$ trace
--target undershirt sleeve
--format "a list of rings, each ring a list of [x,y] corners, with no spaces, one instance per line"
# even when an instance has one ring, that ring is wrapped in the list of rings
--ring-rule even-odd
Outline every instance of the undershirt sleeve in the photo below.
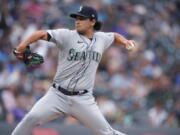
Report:
[[[50,34],[48,32],[48,39],[46,40],[50,41],[51,37],[52,38]]]
[[[48,34],[48,39],[49,41],[54,43],[59,47],[66,47],[67,45],[67,41],[69,40],[70,30],[68,29],[55,29],[53,30],[47,30]]]

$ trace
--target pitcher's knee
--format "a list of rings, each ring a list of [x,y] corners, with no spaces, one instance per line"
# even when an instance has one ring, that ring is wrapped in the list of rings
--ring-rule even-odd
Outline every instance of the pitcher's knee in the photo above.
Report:
[[[23,120],[23,122],[28,123],[29,123],[29,125],[33,126],[37,126],[41,124],[41,119],[40,115],[39,115],[36,113],[31,113],[27,114]]]

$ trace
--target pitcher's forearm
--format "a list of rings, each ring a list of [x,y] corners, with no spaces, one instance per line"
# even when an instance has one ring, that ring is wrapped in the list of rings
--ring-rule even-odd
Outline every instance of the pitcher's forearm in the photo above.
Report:
[[[126,39],[125,37],[117,33],[113,33],[115,34],[115,37],[114,44],[119,45],[119,46],[122,45],[128,50],[132,50],[135,46],[135,41]]]
[[[117,33],[113,33],[115,34],[115,39],[114,44],[119,45],[124,45],[125,46],[127,44],[128,40],[129,39],[127,39],[121,35]]]
[[[43,31],[38,31],[34,32],[31,36],[26,39],[27,40],[22,41],[16,49],[18,52],[24,52],[26,48],[26,46],[27,46],[39,40],[47,40],[48,39],[47,36],[47,34],[48,36],[47,31],[41,30]]]

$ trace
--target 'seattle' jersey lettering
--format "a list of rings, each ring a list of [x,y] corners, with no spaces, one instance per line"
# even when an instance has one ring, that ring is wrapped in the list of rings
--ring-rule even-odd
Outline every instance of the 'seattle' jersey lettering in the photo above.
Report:
[[[103,53],[113,42],[114,40],[114,33],[95,32],[92,39],[91,40],[79,34],[76,30],[62,29],[58,29],[54,30],[48,30],[48,32],[51,36],[51,37],[50,41],[55,43],[56,45],[59,49],[59,55],[57,71],[54,80],[55,83],[66,89],[74,91],[83,90],[85,89],[89,91],[93,90],[96,72]]]
[[[101,54],[95,51],[85,51],[79,52],[72,48],[72,49],[69,50],[69,54],[68,59],[70,61],[74,61],[72,60],[77,61],[85,61],[87,59],[93,60],[97,62],[100,62],[101,56]]]

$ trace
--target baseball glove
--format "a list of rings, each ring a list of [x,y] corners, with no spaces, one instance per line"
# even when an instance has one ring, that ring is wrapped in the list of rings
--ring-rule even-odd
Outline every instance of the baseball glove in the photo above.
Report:
[[[17,59],[22,60],[28,67],[35,66],[42,64],[44,61],[43,57],[40,55],[36,53],[32,52],[31,51],[29,46],[27,46],[25,51],[22,53],[17,52],[15,48],[13,52]]]

